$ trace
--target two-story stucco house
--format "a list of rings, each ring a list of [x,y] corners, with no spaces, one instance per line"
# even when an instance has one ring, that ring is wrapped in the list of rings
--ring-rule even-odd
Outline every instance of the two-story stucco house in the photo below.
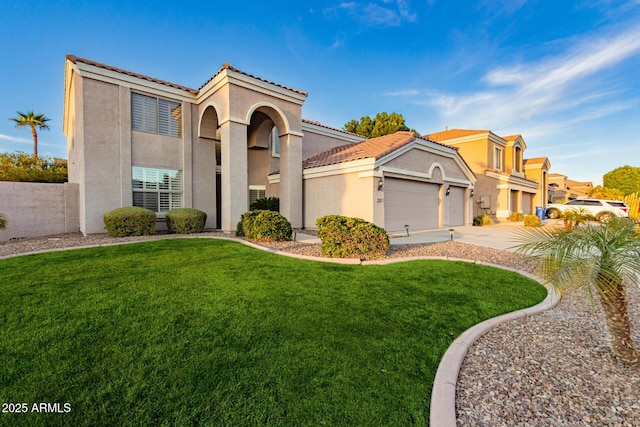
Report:
[[[280,212],[297,228],[314,228],[316,218],[330,213],[357,216],[393,231],[408,225],[413,229],[468,224],[472,217],[471,195],[476,178],[456,148],[423,139],[412,133],[402,133],[366,141],[360,136],[302,119],[302,109],[307,93],[248,74],[226,64],[198,90],[75,56],[66,57],[63,129],[68,143],[69,181],[78,184],[79,228],[82,233],[104,233],[103,214],[115,208],[134,205],[148,208],[161,215],[175,207],[194,207],[208,213],[206,227],[233,231],[238,220],[256,198],[273,196],[280,197]]]
[[[513,211],[528,214],[535,213],[535,206],[545,206],[547,199],[547,175],[551,164],[547,158],[524,159],[526,145],[522,135],[499,136],[489,130],[476,130],[449,129],[428,135],[428,139],[456,147],[477,177],[474,193],[474,215],[486,214],[500,219],[507,218]]]

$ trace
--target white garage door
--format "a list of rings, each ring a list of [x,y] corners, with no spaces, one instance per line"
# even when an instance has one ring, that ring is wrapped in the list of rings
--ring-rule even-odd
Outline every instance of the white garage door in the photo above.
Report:
[[[464,188],[450,186],[450,193],[448,197],[449,211],[449,226],[462,226],[465,224],[464,203]]]
[[[409,225],[410,230],[414,230],[438,228],[439,224],[438,210],[438,185],[394,178],[384,178],[384,197],[385,229],[389,232],[405,231],[404,225]]]

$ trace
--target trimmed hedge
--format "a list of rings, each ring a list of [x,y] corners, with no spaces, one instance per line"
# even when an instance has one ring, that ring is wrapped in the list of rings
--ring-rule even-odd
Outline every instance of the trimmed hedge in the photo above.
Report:
[[[487,215],[480,215],[473,218],[473,226],[490,226],[494,224],[494,223],[491,217]]]
[[[343,258],[354,258],[365,259],[378,258],[386,254],[389,246],[389,239],[385,230],[371,223],[359,218],[355,218],[338,215],[328,215],[317,219],[316,224],[318,228],[318,236],[322,242],[321,248],[324,256]]]
[[[542,222],[540,218],[538,216],[534,215],[525,215],[524,218],[524,224],[525,226],[534,227],[538,227],[542,226]]]
[[[241,220],[242,228],[241,233],[249,240],[261,242],[278,241],[290,241],[293,233],[292,227],[289,221],[278,212],[266,210],[249,211],[242,215]],[[238,235],[238,226],[235,234]]]
[[[206,213],[200,210],[191,208],[179,208],[177,209],[173,209],[167,212],[165,217],[167,227],[170,232],[182,234],[201,233],[204,229],[207,217]]]
[[[509,221],[514,222],[518,222],[523,221],[523,214],[520,212],[512,212],[509,217]]]
[[[109,236],[115,237],[151,235],[155,233],[156,215],[153,211],[139,207],[123,207],[115,209],[104,214],[104,221],[105,227]]]

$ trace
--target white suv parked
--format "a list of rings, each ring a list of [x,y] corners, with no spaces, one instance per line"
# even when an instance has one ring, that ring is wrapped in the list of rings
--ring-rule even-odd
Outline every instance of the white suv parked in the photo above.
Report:
[[[563,204],[550,204],[546,206],[546,216],[549,218],[558,218],[561,214],[570,209],[578,210],[582,209],[586,212],[591,214],[599,221],[606,221],[614,216],[621,217],[629,217],[629,208],[624,202],[620,201],[593,199],[588,199],[576,199]]]

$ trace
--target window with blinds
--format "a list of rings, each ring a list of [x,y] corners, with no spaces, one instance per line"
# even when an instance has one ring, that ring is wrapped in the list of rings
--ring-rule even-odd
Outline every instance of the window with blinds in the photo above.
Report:
[[[159,134],[177,137],[181,137],[181,127],[182,117],[181,104],[177,102],[135,93],[131,93],[131,100],[132,128],[134,130]]]
[[[250,185],[249,188],[249,205],[251,206],[256,200],[261,199],[266,197],[266,186],[262,185]]]
[[[158,213],[166,212],[173,209],[182,207],[182,175],[181,171],[168,169],[162,169],[139,167],[132,167],[133,199],[133,206],[143,207]]]

